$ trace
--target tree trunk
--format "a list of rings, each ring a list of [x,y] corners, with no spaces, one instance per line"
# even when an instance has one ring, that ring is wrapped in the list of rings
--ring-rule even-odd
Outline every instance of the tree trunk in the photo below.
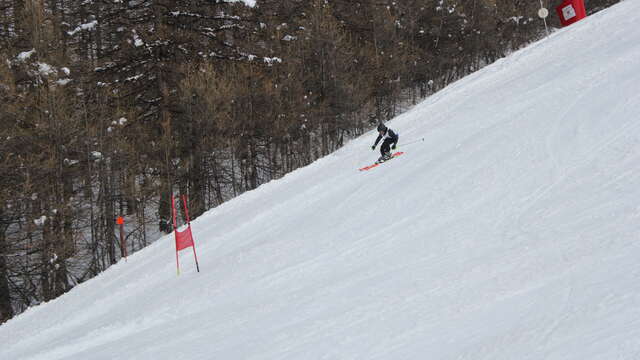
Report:
[[[9,270],[7,265],[8,247],[6,241],[6,237],[5,233],[8,226],[4,224],[4,219],[2,211],[2,208],[0,208],[0,231],[0,324],[13,317],[14,313],[11,303],[11,299],[8,282]]]

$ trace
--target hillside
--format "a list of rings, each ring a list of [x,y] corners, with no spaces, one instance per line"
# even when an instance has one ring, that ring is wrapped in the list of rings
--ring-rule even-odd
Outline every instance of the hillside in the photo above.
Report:
[[[378,158],[370,148],[376,135],[373,131],[351,142],[337,152],[209,211],[193,223],[201,271],[197,274],[188,250],[181,255],[182,275],[176,276],[172,236],[167,236],[54,301],[35,307],[0,327],[0,359],[24,360],[89,359],[224,359],[511,359],[640,359],[640,52],[640,28],[632,14],[640,13],[640,1],[625,1],[540,41],[446,88],[386,125],[400,133],[400,149],[406,154],[365,173],[356,170]]]

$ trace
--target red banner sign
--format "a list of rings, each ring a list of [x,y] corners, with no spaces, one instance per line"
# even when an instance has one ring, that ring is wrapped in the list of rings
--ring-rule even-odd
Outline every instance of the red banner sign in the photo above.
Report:
[[[556,8],[556,9],[562,25],[567,26],[572,24],[586,17],[586,11],[584,3],[584,0],[566,0]]]

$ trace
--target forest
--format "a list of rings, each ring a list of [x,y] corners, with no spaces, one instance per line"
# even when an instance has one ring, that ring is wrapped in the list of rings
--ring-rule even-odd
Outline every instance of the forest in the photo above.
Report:
[[[549,32],[561,27],[554,10],[561,0],[260,0],[253,6],[233,0],[0,0],[0,289],[0,324],[34,305],[54,299],[116,263],[123,256],[115,217],[125,216],[128,254],[145,247],[163,233],[171,233],[171,195],[187,195],[191,219],[207,210],[335,151],[345,142],[369,130],[457,80],[548,34],[538,14],[541,5],[550,9]],[[589,14],[604,9],[619,0],[586,0]]]

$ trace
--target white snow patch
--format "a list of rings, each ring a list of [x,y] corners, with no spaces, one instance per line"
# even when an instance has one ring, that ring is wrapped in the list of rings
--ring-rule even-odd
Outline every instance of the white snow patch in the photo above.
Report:
[[[36,51],[37,50],[33,49],[32,50],[24,52],[22,52],[17,55],[17,59],[20,61],[24,61],[30,58]]]
[[[138,35],[135,30],[132,31],[133,35],[133,40],[134,46],[139,47],[144,45],[144,43],[140,37]]]
[[[41,75],[46,76],[50,75],[56,72],[57,70],[52,66],[48,64],[40,62],[37,63],[38,69],[38,71]]]
[[[103,158],[103,154],[101,152],[97,151],[92,151],[91,154],[92,159],[97,160],[102,160]]]
[[[251,7],[255,7],[256,5],[256,1],[254,0],[228,0],[228,2],[243,2],[246,6]]]
[[[97,26],[98,22],[97,20],[94,20],[88,23],[82,24],[81,24],[71,31],[66,32],[72,36],[76,34],[77,32],[82,31],[88,30],[92,30]]]
[[[282,63],[282,59],[278,57],[265,57],[264,60],[264,62],[270,65],[272,65],[276,63]]]
[[[47,216],[43,215],[40,218],[34,219],[34,224],[37,226],[43,226],[45,223],[47,219]]]

